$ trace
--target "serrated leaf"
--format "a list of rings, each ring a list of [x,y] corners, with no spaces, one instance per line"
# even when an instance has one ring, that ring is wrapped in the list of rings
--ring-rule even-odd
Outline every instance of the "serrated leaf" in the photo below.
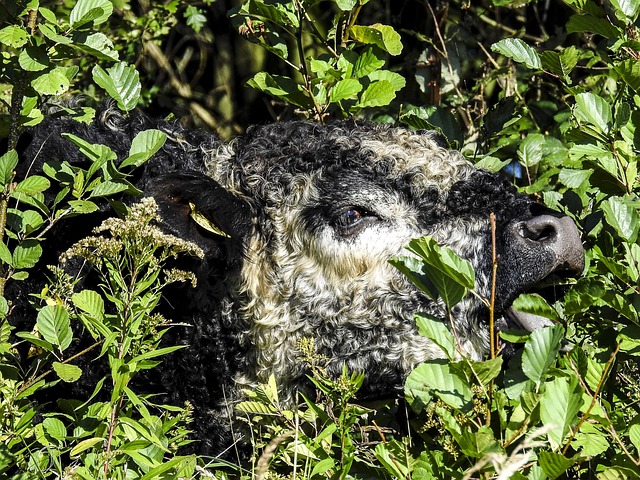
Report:
[[[640,0],[610,0],[611,4],[614,8],[616,12],[620,12],[628,19],[632,21],[635,20],[638,15],[640,8]]]
[[[18,60],[21,67],[27,71],[35,72],[44,70],[50,66],[49,59],[45,50],[39,47],[29,46],[21,51]]]
[[[90,194],[90,198],[109,196],[126,191],[130,187],[128,183],[123,181],[113,181],[109,180],[99,184],[92,190]]]
[[[520,161],[524,166],[530,168],[533,166],[538,164],[543,158],[543,149],[545,142],[545,136],[535,133],[527,135],[525,139],[521,143],[518,149],[517,154]]]
[[[384,59],[380,58],[371,47],[364,50],[358,57],[353,65],[351,75],[356,78],[361,78],[366,76],[378,69],[382,67],[385,63]]]
[[[522,369],[526,376],[537,384],[539,384],[550,367],[555,363],[557,355],[560,349],[562,340],[564,337],[564,328],[560,324],[539,329],[531,333],[530,339],[526,342],[522,358]]]
[[[431,282],[431,288],[424,292],[428,294],[435,300],[433,293],[434,289],[450,309],[463,298],[468,289],[473,289],[475,282],[475,274],[471,265],[467,260],[461,258],[452,250],[446,247],[438,245],[432,237],[425,237],[412,240],[406,248],[424,261],[419,271]],[[392,263],[398,268],[398,262]]]
[[[254,401],[245,401],[237,404],[235,409],[241,412],[250,414],[259,415],[275,415],[276,411],[271,405],[260,402]]]
[[[544,472],[549,478],[549,480],[553,480],[557,478],[573,465],[577,462],[572,458],[566,458],[564,455],[557,453],[545,451],[538,452],[538,461]]]
[[[387,81],[393,86],[396,91],[398,91],[405,87],[406,81],[404,77],[398,73],[387,70],[375,70],[368,75],[369,79],[375,82],[380,81]]]
[[[65,426],[63,422],[58,419],[53,417],[49,417],[42,422],[45,430],[47,434],[54,438],[58,440],[64,440],[67,435],[67,431]]]
[[[623,201],[620,197],[610,197],[601,204],[602,211],[608,224],[615,229],[616,233],[624,240],[631,243],[635,242],[638,237],[640,224],[637,210],[627,203]]]
[[[59,377],[59,378],[68,383],[72,383],[76,381],[81,377],[82,373],[81,368],[71,364],[65,364],[58,362],[53,362],[52,367]]]
[[[588,14],[584,15],[576,14],[570,17],[566,27],[567,33],[581,33],[588,32],[598,34],[610,39],[615,39],[622,36],[622,31],[613,25],[609,20],[602,18],[598,18]]]
[[[120,167],[134,166],[137,167],[144,163],[162,148],[165,143],[167,137],[165,133],[154,129],[148,129],[137,134],[132,141],[128,157],[121,163]]]
[[[13,261],[13,258],[9,249],[5,243],[1,242],[0,243],[0,260],[6,264],[11,265],[12,265]]]
[[[389,81],[384,80],[380,81],[376,81],[371,83],[362,94],[356,106],[360,108],[383,106],[388,105],[396,97],[396,90],[392,84]]]
[[[42,255],[42,248],[39,242],[35,240],[29,239],[24,241],[15,247],[12,257],[12,264],[15,269],[33,268]]]
[[[6,185],[12,180],[14,172],[19,160],[16,150],[11,150],[1,156],[0,157],[0,181],[2,185]]]
[[[92,73],[94,81],[108,93],[117,103],[120,109],[128,112],[135,108],[140,98],[141,86],[138,73],[134,66],[130,66],[123,62],[120,62],[105,71],[101,67],[97,65],[93,68]]]
[[[69,45],[73,43],[69,37],[61,35],[56,32],[54,28],[47,24],[39,23],[38,28],[43,35],[50,40],[55,43],[66,45]]]
[[[628,86],[637,93],[640,93],[640,61],[632,59],[631,59],[613,64],[613,68]]]
[[[612,113],[611,106],[604,98],[592,93],[586,92],[575,95],[576,105],[574,110],[574,114],[579,121],[586,122],[591,125],[596,127],[601,132],[608,133],[610,129],[612,121]]]
[[[99,209],[98,205],[91,201],[85,200],[71,200],[67,203],[72,207],[74,212],[81,214],[85,214],[94,212]]]
[[[72,28],[76,28],[92,21],[94,26],[106,22],[113,11],[113,3],[109,0],[78,0],[71,11],[69,17],[69,23]]]
[[[63,352],[70,344],[73,337],[68,313],[65,308],[60,305],[47,305],[39,311],[37,318],[37,324],[38,330],[44,339],[54,345],[58,345]]]
[[[50,181],[46,178],[41,176],[35,175],[31,175],[26,178],[17,184],[15,191],[17,193],[21,193],[29,195],[33,195],[42,192],[46,190],[50,187]]]
[[[457,351],[455,339],[443,321],[425,313],[419,313],[414,316],[420,334],[430,339],[439,346],[448,358],[452,361],[456,356]]]
[[[104,300],[101,295],[94,291],[86,289],[72,295],[72,302],[76,307],[92,316],[94,318],[100,320],[104,318],[104,313],[105,309],[104,304]]]
[[[330,102],[334,103],[346,99],[354,98],[363,88],[362,84],[356,79],[350,78],[339,80],[331,89],[330,92]]]
[[[379,24],[375,24],[370,26],[362,26],[356,25],[349,28],[349,36],[357,42],[365,44],[372,44],[394,56],[399,55],[403,48],[400,35],[390,26]]]
[[[84,32],[75,32],[72,38],[73,43],[75,47],[101,60],[114,61],[119,61],[119,54],[114,48],[113,42],[105,35],[99,32],[90,33],[82,31]]]
[[[39,93],[43,95],[60,95],[68,90],[70,86],[70,81],[68,77],[66,68],[60,67],[56,67],[48,72],[39,75],[31,81],[31,86]]]
[[[508,38],[499,41],[492,45],[491,49],[513,60],[518,63],[523,63],[528,67],[534,69],[541,69],[541,61],[536,51],[522,40],[518,38]]]
[[[472,392],[470,387],[467,382],[456,375],[452,369],[448,360],[431,360],[417,366],[410,374],[405,384],[405,390],[409,396],[416,397],[416,393],[425,390],[436,395],[443,401],[453,408],[462,411],[468,411],[472,405]]]
[[[294,105],[304,108],[311,108],[312,104],[311,99],[295,81],[289,77],[277,75],[271,75],[266,72],[260,72],[247,82],[247,85],[277,98],[280,98]]]
[[[584,182],[586,182],[593,173],[593,170],[580,170],[567,168],[563,168],[560,172],[558,177],[559,181],[569,188],[576,189],[580,187]]]
[[[558,315],[555,309],[550,306],[544,298],[537,294],[520,294],[512,304],[512,307],[517,310],[523,312],[537,315],[554,320],[558,320]]]
[[[545,390],[540,399],[540,418],[544,426],[548,428],[547,434],[549,441],[554,449],[558,449],[563,443],[564,439],[570,428],[578,420],[577,415],[583,403],[581,388],[576,377],[557,377],[545,383]]]
[[[475,361],[470,364],[476,378],[480,383],[480,384],[486,388],[488,387],[490,382],[496,378],[502,370],[503,359],[500,355],[495,358],[479,362],[480,361]]]
[[[547,70],[561,77],[567,81],[569,81],[569,75],[578,63],[580,52],[576,47],[572,46],[564,49],[562,52],[548,51],[543,52],[540,56],[543,69]]]
[[[28,35],[25,29],[18,26],[13,25],[0,29],[0,43],[8,46],[14,48],[20,48],[27,43]]]

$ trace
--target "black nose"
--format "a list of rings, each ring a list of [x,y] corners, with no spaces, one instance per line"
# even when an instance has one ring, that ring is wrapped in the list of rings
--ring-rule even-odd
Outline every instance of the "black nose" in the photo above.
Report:
[[[584,253],[579,232],[574,222],[568,217],[557,217],[552,215],[542,214],[522,222],[518,222],[515,226],[516,241],[547,250],[555,256],[555,261],[550,270],[565,270],[580,274],[584,266]]]

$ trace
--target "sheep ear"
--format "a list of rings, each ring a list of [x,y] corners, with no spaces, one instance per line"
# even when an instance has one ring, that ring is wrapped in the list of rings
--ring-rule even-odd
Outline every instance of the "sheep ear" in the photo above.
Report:
[[[146,193],[154,198],[158,204],[163,226],[169,232],[179,237],[197,244],[204,250],[207,256],[220,258],[228,255],[231,247],[236,246],[241,248],[251,229],[251,207],[246,201],[231,193],[211,178],[199,172],[184,172],[167,175],[154,180]]]

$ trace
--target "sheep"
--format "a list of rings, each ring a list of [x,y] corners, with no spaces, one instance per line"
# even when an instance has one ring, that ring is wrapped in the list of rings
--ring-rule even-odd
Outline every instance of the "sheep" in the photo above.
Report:
[[[579,233],[573,221],[519,194],[509,179],[476,168],[457,151],[449,150],[438,133],[351,120],[322,125],[301,120],[254,126],[232,142],[223,142],[214,134],[186,129],[175,123],[151,120],[137,112],[126,116],[105,107],[90,126],[63,119],[51,119],[26,134],[21,141],[22,163],[36,172],[46,160],[58,159],[81,165],[87,161],[60,132],[71,132],[92,143],[105,143],[123,159],[136,132],[157,127],[169,136],[164,148],[149,161],[134,180],[158,205],[164,230],[200,246],[205,257],[192,265],[199,280],[196,289],[185,287],[167,293],[166,315],[177,323],[165,340],[187,346],[166,360],[146,386],[152,391],[166,392],[166,400],[178,404],[189,401],[194,407],[196,451],[217,456],[232,440],[232,406],[242,399],[242,391],[276,377],[284,402],[294,400],[296,390],[309,388],[307,366],[299,360],[299,341],[312,338],[318,355],[327,358],[327,375],[338,376],[343,369],[366,374],[360,398],[386,398],[400,395],[407,375],[420,362],[443,355],[440,348],[418,333],[413,314],[420,311],[444,319],[444,305],[420,292],[389,260],[404,254],[409,240],[428,235],[469,261],[476,271],[476,293],[488,298],[491,292],[492,252],[491,213],[495,216],[495,241],[498,258],[495,309],[498,325],[514,324],[530,330],[549,324],[543,317],[519,314],[509,307],[517,296],[557,272],[580,273],[585,262]],[[469,294],[450,313],[462,353],[481,360],[489,350],[488,308],[477,296]],[[83,232],[78,228],[74,237],[55,235],[61,252]],[[207,229],[193,219],[194,208],[215,228]]]

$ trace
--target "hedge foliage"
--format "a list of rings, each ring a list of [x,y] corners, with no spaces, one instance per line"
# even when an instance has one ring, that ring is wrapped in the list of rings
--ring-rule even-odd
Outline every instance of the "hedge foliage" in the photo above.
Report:
[[[635,479],[640,477],[640,244],[638,152],[640,148],[640,0],[494,0],[449,2],[340,0],[249,0],[231,5],[222,0],[149,2],[128,0],[7,0],[0,7],[0,132],[9,146],[0,159],[0,475],[4,478],[162,479],[177,478],[525,478],[535,480],[562,478]],[[459,357],[453,335],[441,320],[416,316],[419,330],[439,344],[447,361],[430,361],[418,366],[405,383],[410,424],[402,428],[386,421],[397,417],[398,404],[361,406],[357,394],[363,375],[344,372],[341,378],[327,378],[311,343],[300,345],[320,397],[301,398],[297,408],[280,404],[275,379],[255,390],[237,410],[252,427],[254,455],[247,464],[179,454],[189,432],[189,406],[159,405],[128,387],[132,378],[176,347],[157,348],[169,321],[153,312],[164,284],[192,280],[189,272],[167,271],[163,263],[172,253],[200,254],[194,246],[157,233],[150,225],[157,213],[149,201],[130,208],[124,218],[103,225],[102,234],[89,240],[93,250],[76,247],[67,254],[90,257],[103,277],[102,290],[73,290],[73,280],[53,267],[50,286],[32,294],[34,331],[16,331],[9,322],[12,306],[2,295],[7,285],[25,281],[47,248],[47,231],[68,216],[91,215],[116,194],[138,194],[127,176],[162,147],[165,135],[152,129],[138,135],[127,158],[120,162],[109,148],[69,137],[93,163],[87,171],[61,162],[49,164],[43,173],[14,182],[19,132],[40,122],[53,105],[84,122],[93,116],[92,102],[109,96],[125,113],[141,105],[153,111],[169,110],[193,123],[231,134],[252,122],[298,116],[321,122],[348,115],[439,130],[481,168],[509,173],[520,190],[573,218],[582,230],[588,261],[582,278],[554,288],[558,298],[550,303],[534,293],[520,296],[515,307],[553,319],[556,325],[527,335],[515,331],[499,333],[504,340],[524,345],[507,365],[497,350],[482,362]],[[419,269],[438,279],[439,289],[424,292],[442,297],[449,309],[474,286],[473,273],[465,262],[426,238],[408,247],[425,259]],[[44,412],[34,397],[54,382],[74,382],[83,374],[75,360],[87,351],[100,348],[110,370],[86,400],[64,400]],[[74,340],[72,325],[80,325],[94,341],[74,356],[65,353]],[[82,105],[60,101],[80,93],[89,99]],[[410,275],[413,266],[398,259],[396,264]],[[107,401],[95,399],[102,389],[110,393]]]

